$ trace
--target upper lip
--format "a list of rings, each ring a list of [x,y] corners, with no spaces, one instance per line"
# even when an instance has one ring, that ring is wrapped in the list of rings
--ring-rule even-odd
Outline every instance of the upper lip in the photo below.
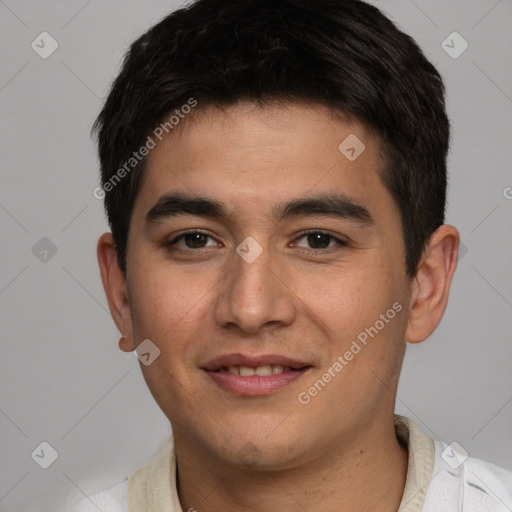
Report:
[[[292,368],[299,369],[311,365],[307,363],[281,355],[276,354],[246,355],[238,353],[220,355],[212,359],[202,366],[202,368],[208,371],[212,371],[231,366],[239,366],[256,367],[268,365],[276,365],[287,366]]]

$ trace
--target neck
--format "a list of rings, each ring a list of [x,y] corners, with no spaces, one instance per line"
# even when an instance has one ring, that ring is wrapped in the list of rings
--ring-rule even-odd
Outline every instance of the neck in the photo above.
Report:
[[[197,445],[184,438],[178,432],[175,438],[179,500],[184,511],[233,512],[241,509],[256,512],[272,510],[290,512],[302,509],[312,512],[360,512],[374,510],[382,512],[396,512],[399,508],[405,485],[408,463],[407,449],[401,446],[396,437],[392,417],[385,422],[377,421],[361,435],[355,436],[348,448],[338,439],[325,446],[308,462],[280,471],[251,469],[233,466],[197,449]]]

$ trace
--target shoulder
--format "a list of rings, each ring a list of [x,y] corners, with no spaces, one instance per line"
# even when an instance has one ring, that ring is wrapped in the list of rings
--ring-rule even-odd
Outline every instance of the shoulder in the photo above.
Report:
[[[487,495],[495,501],[504,505],[506,504],[506,510],[512,509],[512,471],[498,466],[489,462],[477,458],[469,457],[464,464],[464,483],[467,494],[477,499],[478,495]]]
[[[424,512],[436,511],[491,512],[510,511],[512,507],[512,471],[501,467],[484,460],[468,456],[467,452],[457,443],[448,444],[442,441],[435,440],[434,444],[435,450],[435,458],[432,476],[425,502]],[[438,508],[443,504],[445,508]]]
[[[127,512],[127,485],[128,479],[114,486],[96,493],[88,497],[82,499],[71,508],[69,512],[97,512],[99,508],[103,512]]]

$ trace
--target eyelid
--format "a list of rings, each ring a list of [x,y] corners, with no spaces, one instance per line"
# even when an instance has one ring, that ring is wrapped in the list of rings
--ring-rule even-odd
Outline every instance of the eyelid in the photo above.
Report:
[[[177,234],[173,234],[172,238],[164,240],[164,245],[171,249],[176,243],[189,234],[193,234],[200,233],[217,242],[216,238],[208,231],[197,228],[182,231]],[[349,242],[338,235],[336,235],[329,231],[317,228],[312,228],[301,232],[292,240],[295,241],[309,234],[322,234],[335,240],[338,246],[348,246]],[[333,248],[332,247],[321,249],[314,249],[302,248],[318,254]],[[175,250],[190,251],[198,251],[201,249],[207,249],[207,247],[202,247],[197,249],[192,249],[188,248],[184,249],[178,248]]]
[[[164,245],[170,247],[174,245],[180,240],[187,235],[195,234],[197,233],[202,234],[214,240],[216,240],[214,236],[209,232],[198,228],[196,229],[191,229],[182,231],[177,234],[173,234],[171,238],[166,238],[164,241]],[[199,249],[180,249],[183,250],[197,251]]]
[[[297,235],[294,239],[294,241],[303,237],[309,234],[315,234],[319,233],[330,237],[336,241],[339,246],[349,246],[349,241],[327,230],[313,228],[303,231]],[[323,251],[327,251],[329,248],[323,249],[308,249],[314,252],[319,253]]]
[[[196,228],[192,229],[186,229],[172,234],[172,237],[168,238],[169,241],[175,240],[175,239],[188,234],[192,234],[199,233],[214,237],[213,236],[210,232],[209,232],[200,228]]]

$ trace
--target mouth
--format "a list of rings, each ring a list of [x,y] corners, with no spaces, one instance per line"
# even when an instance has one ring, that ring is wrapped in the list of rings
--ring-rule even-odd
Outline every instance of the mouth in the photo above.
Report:
[[[244,356],[240,354],[232,354],[217,358],[209,362],[202,368],[215,383],[225,391],[242,396],[259,396],[271,394],[289,385],[302,377],[313,366],[307,363],[276,355],[258,356]]]
[[[218,369],[214,370],[214,372],[221,373],[229,373],[235,375],[239,375],[243,377],[258,376],[269,376],[292,371],[299,371],[304,368],[294,368],[277,364],[268,364],[255,367],[238,365],[231,365],[226,367],[224,366]]]

